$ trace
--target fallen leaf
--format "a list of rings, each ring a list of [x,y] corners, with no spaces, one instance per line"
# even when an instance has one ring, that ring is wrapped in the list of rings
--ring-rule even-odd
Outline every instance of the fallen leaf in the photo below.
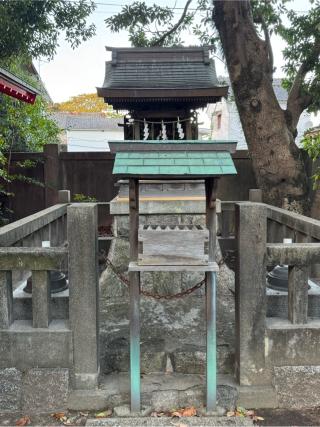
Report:
[[[84,417],[88,417],[89,416],[89,412],[80,412],[80,415]]]
[[[111,414],[112,416],[112,410],[110,409],[105,410],[107,411],[100,412],[95,414],[95,418],[106,418],[110,416]]]
[[[197,414],[197,410],[193,407],[188,407],[190,408],[185,408],[182,412],[182,416],[185,417],[191,417],[196,415]]]
[[[244,408],[239,406],[239,407],[236,408],[236,412],[240,415],[238,416],[245,416],[247,412],[248,411]]]
[[[171,413],[171,416],[174,417],[179,417],[179,419],[182,415],[183,414],[179,411],[175,411]]]
[[[264,419],[263,417],[257,416],[254,410],[246,410],[246,409],[242,407],[238,407],[237,406],[236,411],[230,411],[226,413],[226,416],[229,417],[234,417],[232,416],[241,417],[248,417],[252,419],[254,421],[263,421]]]
[[[162,417],[166,415],[164,412],[159,412],[153,411],[155,412],[152,412],[150,416],[153,417]]]
[[[254,416],[253,419],[255,421],[262,421],[265,419],[263,417],[259,416]]]
[[[52,415],[50,416],[58,420],[61,420],[61,418],[65,417],[65,413],[63,412],[60,412],[56,413],[50,414]]]
[[[25,426],[30,424],[31,422],[30,418],[29,416],[25,416],[21,418],[16,421],[16,426]]]

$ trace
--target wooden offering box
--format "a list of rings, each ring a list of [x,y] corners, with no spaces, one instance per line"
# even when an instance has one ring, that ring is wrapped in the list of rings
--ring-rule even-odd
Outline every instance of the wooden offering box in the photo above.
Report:
[[[208,265],[208,256],[205,252],[209,238],[209,231],[205,228],[199,225],[158,226],[140,226],[138,236],[139,244],[138,265]]]

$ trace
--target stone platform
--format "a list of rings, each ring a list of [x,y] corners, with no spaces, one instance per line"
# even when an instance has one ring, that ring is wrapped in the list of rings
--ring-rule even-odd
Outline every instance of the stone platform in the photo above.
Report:
[[[142,374],[141,383],[142,414],[146,416],[155,411],[170,411],[174,409],[193,406],[202,413],[205,413],[205,375],[194,374],[160,373]],[[79,390],[70,392],[68,403],[68,410],[101,410],[112,407],[115,416],[130,416],[129,404],[130,400],[129,389],[130,391],[129,374],[121,372],[105,375],[101,375],[98,390]],[[237,406],[242,406],[247,408],[278,407],[276,394],[273,388],[265,386],[257,387],[239,387],[232,376],[219,374],[217,380],[217,402],[219,415],[223,415],[226,411],[233,410]]]
[[[136,418],[134,417],[128,417],[124,418],[109,418],[100,420],[94,419],[88,419],[85,426],[109,426],[115,427],[148,426],[168,427],[177,426],[218,426],[253,426],[253,422],[250,418],[236,417],[189,417],[173,420],[172,418],[164,417],[159,418],[151,417]]]
[[[161,373],[154,373],[141,376],[141,399],[143,407],[149,408],[153,411],[167,411],[176,408],[191,406],[202,409],[205,401],[205,376],[197,374]],[[128,373],[114,373],[101,376],[99,385],[99,389],[95,391],[95,400],[96,408],[104,408],[109,407],[113,408],[122,407],[129,404],[129,394],[130,386]],[[237,387],[232,377],[225,375],[218,375],[218,387],[217,394],[218,406],[224,410],[233,410],[238,399],[238,392]],[[75,410],[86,409],[88,402],[88,392],[76,391],[78,392],[71,392],[68,407]],[[118,416],[121,414],[115,410]]]
[[[181,407],[190,406],[201,407],[205,401],[205,376],[196,374],[184,374],[172,373],[168,374],[160,373],[152,373],[154,374],[143,375],[141,379],[141,391],[142,405],[150,407],[155,411],[168,410]],[[129,377],[128,373],[120,373],[103,376],[100,383],[100,389],[105,391],[109,398],[109,402],[115,406],[122,404],[129,403]],[[238,395],[236,386],[231,377],[221,375],[218,379],[218,405],[229,410],[234,408]]]

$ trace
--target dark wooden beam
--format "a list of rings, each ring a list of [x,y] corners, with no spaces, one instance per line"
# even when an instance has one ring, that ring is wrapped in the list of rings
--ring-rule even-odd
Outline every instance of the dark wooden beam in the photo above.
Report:
[[[130,260],[135,262],[138,258],[138,239],[139,217],[139,180],[130,178],[129,181],[129,213],[130,229],[129,233],[130,247]]]
[[[120,88],[97,88],[98,96],[109,98],[131,98],[135,99],[140,98],[180,98],[185,99],[189,97],[201,97],[205,98],[216,97],[227,97],[228,91],[228,86],[220,87],[206,88],[191,88],[193,89],[183,88],[179,89],[173,88],[168,89],[160,88],[126,88],[128,89]]]

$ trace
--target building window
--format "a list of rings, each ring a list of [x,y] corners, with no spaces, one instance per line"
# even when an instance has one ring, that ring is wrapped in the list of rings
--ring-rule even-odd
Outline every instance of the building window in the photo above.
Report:
[[[217,129],[220,129],[221,127],[221,123],[222,117],[221,113],[217,115]]]

